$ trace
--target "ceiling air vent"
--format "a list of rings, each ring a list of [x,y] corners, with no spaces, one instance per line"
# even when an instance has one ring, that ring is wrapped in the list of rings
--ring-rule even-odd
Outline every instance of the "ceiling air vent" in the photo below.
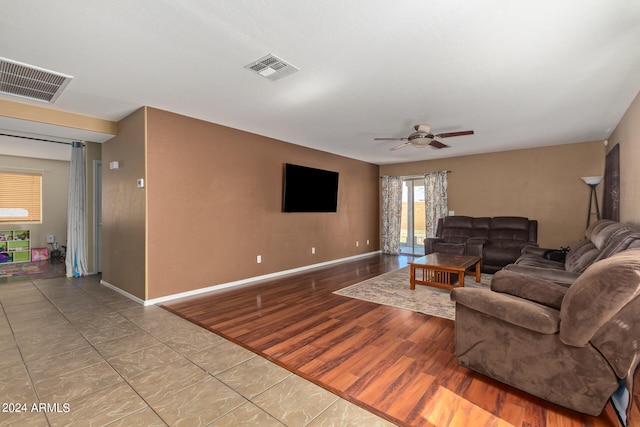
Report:
[[[0,57],[0,93],[7,94],[30,99],[49,103],[53,103],[69,83],[73,77],[59,73],[21,63]]]
[[[253,62],[245,66],[245,68],[255,72],[270,80],[275,81],[299,71],[299,69],[272,54],[270,54]]]

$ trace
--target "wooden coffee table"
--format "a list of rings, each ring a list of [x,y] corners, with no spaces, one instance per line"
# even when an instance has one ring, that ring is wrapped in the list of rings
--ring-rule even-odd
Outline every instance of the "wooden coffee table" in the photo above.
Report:
[[[480,282],[481,278],[480,265],[481,257],[440,253],[433,253],[409,262],[410,266],[410,289],[414,290],[416,284],[431,286],[446,289],[451,289],[464,286],[465,271],[475,265],[475,276],[476,282]],[[458,285],[452,283],[452,274],[458,274]]]

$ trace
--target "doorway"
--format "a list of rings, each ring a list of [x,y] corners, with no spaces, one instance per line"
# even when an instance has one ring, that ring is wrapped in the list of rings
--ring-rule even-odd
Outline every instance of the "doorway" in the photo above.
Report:
[[[425,182],[424,178],[413,178],[403,180],[402,193],[402,206],[400,246],[401,254],[420,255],[424,255],[424,240],[426,237],[425,195]]]
[[[102,216],[102,184],[101,180],[102,176],[102,164],[101,160],[94,160],[94,218],[94,254],[95,272],[100,274],[102,270],[101,265]]]

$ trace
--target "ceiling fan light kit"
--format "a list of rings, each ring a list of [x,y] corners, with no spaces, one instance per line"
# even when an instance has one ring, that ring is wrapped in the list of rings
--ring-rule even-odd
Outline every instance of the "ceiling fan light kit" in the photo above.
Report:
[[[395,140],[408,141],[390,149],[391,151],[400,149],[406,146],[411,145],[417,148],[422,148],[429,146],[433,149],[440,149],[449,147],[450,146],[435,139],[436,137],[440,138],[444,138],[469,135],[474,135],[474,130],[443,133],[437,134],[435,135],[431,133],[431,125],[419,124],[414,126],[415,132],[404,138],[374,138],[374,140]]]

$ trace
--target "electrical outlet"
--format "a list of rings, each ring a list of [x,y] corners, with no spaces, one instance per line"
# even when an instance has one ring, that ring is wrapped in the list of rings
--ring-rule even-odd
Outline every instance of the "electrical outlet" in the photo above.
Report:
[[[54,243],[55,239],[54,235],[47,235],[46,238],[46,242],[49,243]]]
[[[314,254],[316,253],[316,251],[315,247],[312,247],[311,249],[311,253]]]
[[[356,241],[356,247],[359,247],[359,241]]]
[[[368,239],[367,238],[366,244],[369,245],[370,244],[370,240]]]
[[[258,264],[262,262],[262,258],[261,255],[257,255],[257,262]]]

